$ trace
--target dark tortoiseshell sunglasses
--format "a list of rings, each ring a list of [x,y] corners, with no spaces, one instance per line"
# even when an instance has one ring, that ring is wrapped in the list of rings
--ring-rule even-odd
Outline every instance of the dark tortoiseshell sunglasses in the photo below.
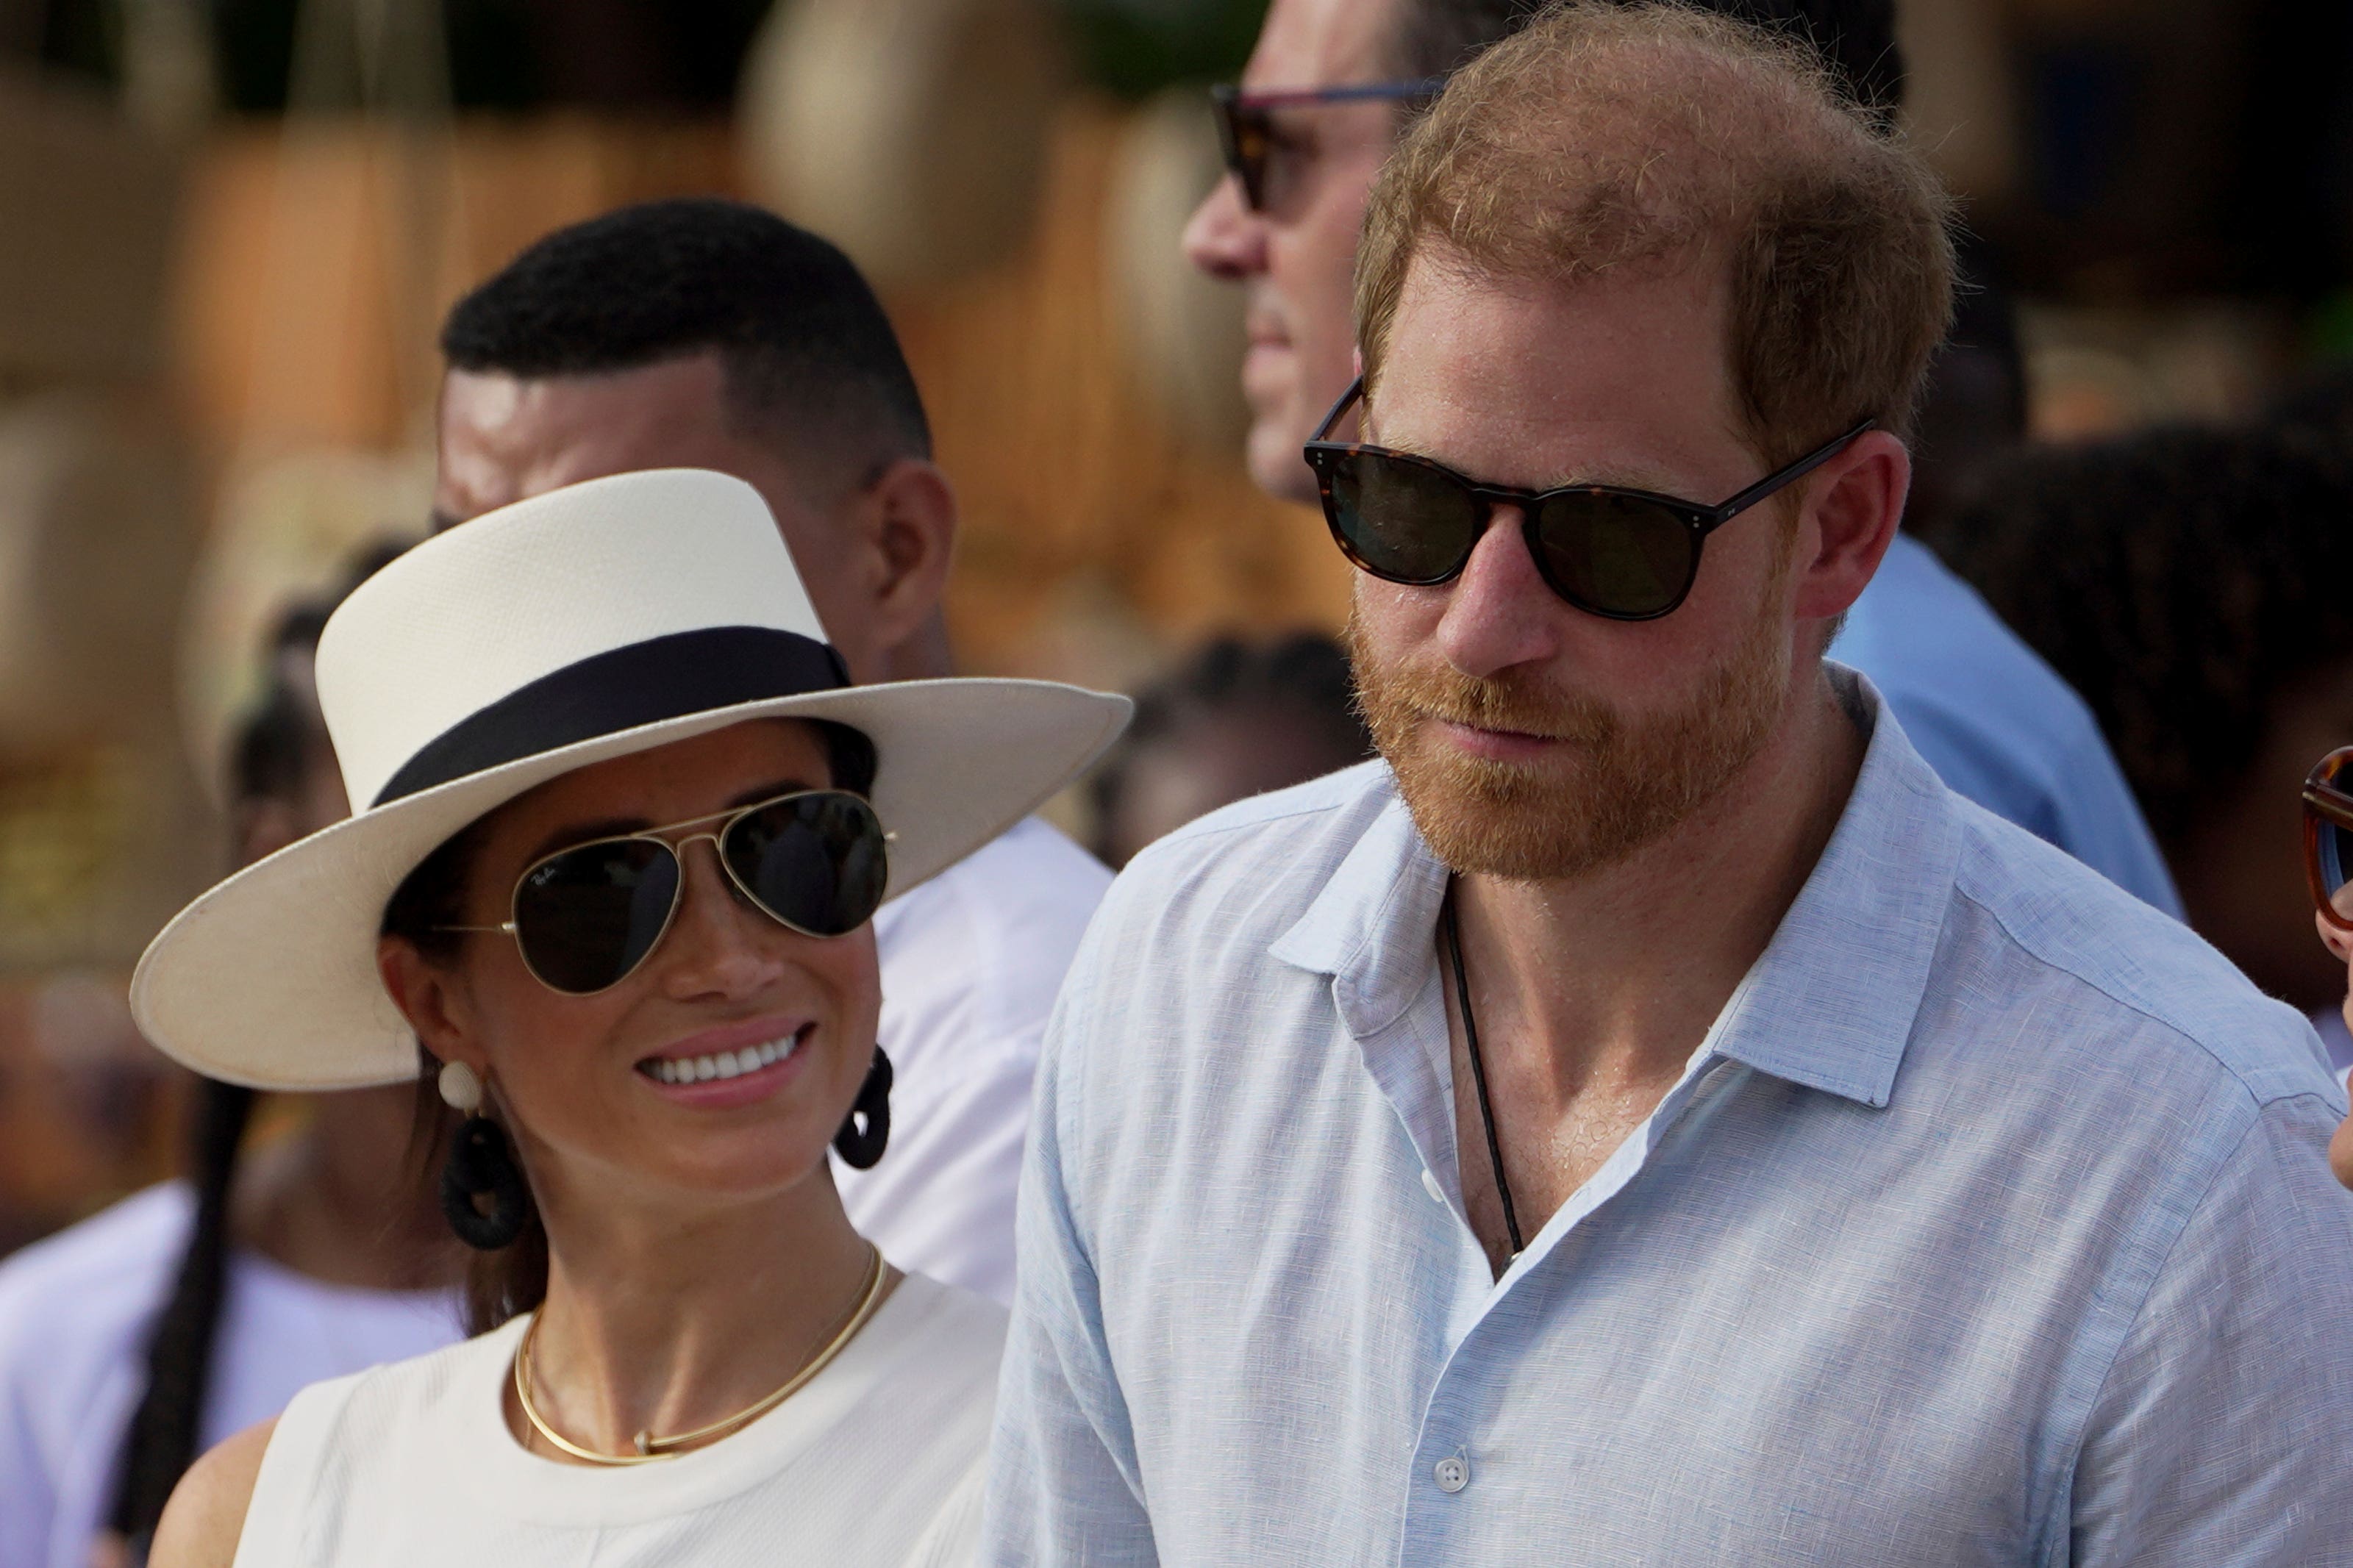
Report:
[[[1449,583],[1462,572],[1498,504],[1519,509],[1525,544],[1542,578],[1559,597],[1577,608],[1606,618],[1632,621],[1663,617],[1682,605],[1695,580],[1704,541],[1712,531],[1829,461],[1877,422],[1869,418],[1720,504],[1706,505],[1640,489],[1607,485],[1581,485],[1535,491],[1479,482],[1428,458],[1376,446],[1325,438],[1364,391],[1361,376],[1336,403],[1304,449],[1334,539],[1356,566],[1388,582],[1422,586]]]
[[[1280,205],[1293,188],[1296,159],[1285,156],[1288,145],[1274,119],[1277,111],[1363,101],[1388,101],[1418,106],[1436,98],[1445,86],[1445,77],[1327,87],[1276,89],[1249,89],[1223,84],[1210,89],[1226,170],[1237,178],[1248,208],[1261,213]]]
[[[2353,875],[2353,794],[2344,788],[2353,769],[2353,746],[2334,750],[2312,770],[2302,790],[2306,870],[2311,897],[2323,921],[2334,929],[2353,935],[2353,914],[2339,909],[2335,899]]]

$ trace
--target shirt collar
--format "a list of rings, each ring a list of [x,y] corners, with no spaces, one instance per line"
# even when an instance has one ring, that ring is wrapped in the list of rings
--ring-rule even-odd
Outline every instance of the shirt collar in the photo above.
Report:
[[[1782,1079],[1876,1107],[1887,1104],[1930,973],[1959,857],[1961,828],[1950,795],[1911,745],[1874,688],[1858,673],[1833,662],[1826,667],[1839,695],[1870,733],[1864,762],[1849,801],[1820,858],[1770,941],[1712,1027],[1706,1049]],[[1447,873],[1417,832],[1389,773],[1377,774],[1388,801],[1305,912],[1270,950],[1282,963],[1332,976],[1335,1002],[1350,1034],[1362,1040],[1393,1025],[1428,984],[1435,964],[1434,932]]]

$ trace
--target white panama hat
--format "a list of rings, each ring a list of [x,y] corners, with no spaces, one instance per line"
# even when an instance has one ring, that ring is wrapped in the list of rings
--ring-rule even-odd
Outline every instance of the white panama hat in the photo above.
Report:
[[[770,512],[749,484],[712,471],[668,468],[590,480],[497,510],[417,546],[358,588],[329,620],[318,649],[319,697],[355,815],[238,872],[184,909],[150,944],[132,978],[132,1008],[147,1038],[168,1055],[209,1077],[261,1089],[328,1089],[410,1080],[420,1071],[417,1040],[382,988],[375,961],[386,900],[432,849],[491,810],[559,774],[761,717],[828,719],[864,731],[879,755],[873,804],[892,839],[887,893],[894,897],[989,841],[1081,773],[1124,727],[1126,699],[1051,682],[962,678],[853,687],[818,619]]]

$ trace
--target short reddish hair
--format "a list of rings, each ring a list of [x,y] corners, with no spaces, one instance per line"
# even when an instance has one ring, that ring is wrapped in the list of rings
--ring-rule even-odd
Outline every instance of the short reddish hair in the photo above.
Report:
[[[1822,64],[1802,45],[1719,15],[1655,0],[1630,5],[1585,2],[1557,5],[1461,71],[1381,173],[1370,203],[1356,277],[1356,319],[1369,390],[1377,383],[1402,287],[1415,257],[1439,253],[1471,274],[1574,284],[1607,274],[1714,265],[1729,274],[1728,371],[1750,442],[1768,463],[1786,462],[1867,416],[1905,436],[1951,310],[1953,266],[1948,199],[1936,175],[1905,140],[1844,98]]]

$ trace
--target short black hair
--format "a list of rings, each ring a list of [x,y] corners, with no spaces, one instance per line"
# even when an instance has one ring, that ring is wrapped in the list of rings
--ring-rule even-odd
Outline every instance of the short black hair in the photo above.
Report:
[[[1239,714],[1273,725],[1302,742],[1308,755],[1333,769],[1373,757],[1373,739],[1356,703],[1348,657],[1338,642],[1318,632],[1299,631],[1260,639],[1227,635],[1212,638],[1171,669],[1135,693],[1134,719],[1089,782],[1089,795],[1098,825],[1098,853],[1110,848],[1100,830],[1116,816],[1136,758],[1157,745],[1184,742],[1197,723]]]
[[[1801,37],[1817,48],[1857,103],[1889,115],[1903,102],[1904,66],[1895,35],[1895,0],[1694,0],[1700,8]],[[1445,76],[1552,6],[1557,0],[1398,0],[1395,58],[1400,76],[1415,79]]]
[[[2274,701],[2299,681],[2353,660],[2353,601],[2342,590],[2353,574],[2353,468],[2348,451],[2288,431],[2171,427],[2089,446],[2029,449],[1989,475],[1940,546],[1952,565],[1980,590],[1997,612],[2078,690],[2094,712],[2161,845],[2172,850],[2240,788],[2272,731]]]
[[[721,355],[731,413],[750,428],[784,434],[800,455],[821,454],[863,469],[900,457],[929,458],[932,434],[914,380],[881,301],[849,259],[831,243],[756,206],[716,197],[689,197],[628,205],[544,236],[453,306],[442,330],[440,348],[450,369],[533,378],[617,373],[712,352]]]

